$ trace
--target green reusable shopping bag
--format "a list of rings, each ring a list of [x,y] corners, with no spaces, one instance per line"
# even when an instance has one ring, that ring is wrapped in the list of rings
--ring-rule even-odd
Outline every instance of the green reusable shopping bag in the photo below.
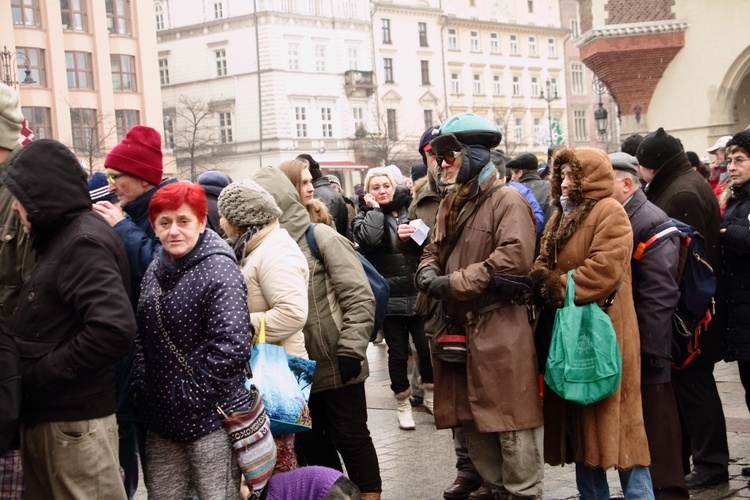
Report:
[[[618,389],[621,377],[621,358],[615,332],[611,321],[607,314],[594,302],[579,306],[574,303],[575,288],[572,269],[568,274],[565,302],[563,307],[556,312],[550,348],[544,380],[549,387],[563,399],[585,405],[594,403],[610,396]]]

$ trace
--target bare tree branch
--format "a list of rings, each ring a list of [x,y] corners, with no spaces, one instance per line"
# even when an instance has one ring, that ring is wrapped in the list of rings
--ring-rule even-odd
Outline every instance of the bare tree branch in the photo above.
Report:
[[[178,105],[175,110],[176,120],[174,131],[174,151],[177,158],[178,171],[184,176],[189,173],[189,179],[194,182],[202,171],[209,170],[203,166],[207,164],[212,155],[212,147],[218,143],[218,128],[211,119],[216,110],[212,103],[203,100],[199,98],[192,98],[182,95],[178,99]]]

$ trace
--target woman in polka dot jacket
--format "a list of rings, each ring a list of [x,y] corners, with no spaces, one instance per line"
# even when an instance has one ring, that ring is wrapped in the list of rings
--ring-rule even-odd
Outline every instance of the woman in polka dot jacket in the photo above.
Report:
[[[163,246],[144,275],[137,314],[138,326],[131,391],[148,429],[145,466],[149,498],[186,498],[191,483],[200,498],[239,498],[240,474],[222,418],[214,407],[217,403],[226,412],[246,408],[251,397],[245,386],[245,368],[250,355],[253,332],[249,323],[246,286],[232,250],[218,235],[206,227],[207,204],[204,191],[199,185],[180,182],[163,187],[152,198],[149,209],[151,223]]]

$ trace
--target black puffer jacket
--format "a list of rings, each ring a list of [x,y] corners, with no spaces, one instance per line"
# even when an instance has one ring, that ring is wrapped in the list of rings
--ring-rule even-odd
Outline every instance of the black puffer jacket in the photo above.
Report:
[[[723,254],[723,268],[727,286],[728,304],[728,360],[750,361],[750,199],[750,181],[746,181],[732,188],[732,196],[726,206],[722,221],[722,227],[726,229],[721,238],[721,242]]]
[[[414,277],[419,261],[411,257],[407,257],[399,250],[397,230],[398,224],[409,223],[408,208],[412,200],[409,189],[404,186],[397,186],[392,202],[379,208],[369,208],[361,201],[360,211],[352,222],[354,240],[359,246],[360,251],[387,280],[390,287],[390,294],[387,309],[387,315],[414,315],[414,307],[418,291],[414,284]],[[394,211],[398,213],[397,217],[392,216]]]
[[[103,218],[92,211],[86,178],[76,157],[61,143],[51,140],[38,140],[24,148],[0,175],[0,179],[26,209],[31,226],[32,243],[38,255],[37,263],[21,291],[17,307],[9,325],[18,335],[18,345],[22,360],[24,393],[22,416],[24,422],[87,420],[111,415],[115,409],[115,381],[114,364],[130,351],[135,335],[135,320],[128,296],[128,262],[122,242]]]
[[[335,227],[338,233],[345,237],[349,237],[348,230],[348,211],[343,196],[334,190],[330,182],[326,177],[322,177],[313,181],[314,192],[314,196],[325,204],[330,214],[334,221]]]

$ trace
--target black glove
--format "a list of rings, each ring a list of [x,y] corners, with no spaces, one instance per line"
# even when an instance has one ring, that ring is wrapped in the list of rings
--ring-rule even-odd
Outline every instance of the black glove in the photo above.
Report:
[[[446,301],[452,298],[451,291],[450,280],[450,276],[440,276],[433,279],[427,291],[428,295],[434,298],[441,300]]]
[[[438,272],[433,267],[427,266],[418,271],[416,276],[415,283],[418,289],[424,292],[427,292],[431,284],[434,279],[440,276]]]
[[[353,357],[337,355],[342,385],[345,384],[360,375],[362,368],[362,364],[360,360]]]

